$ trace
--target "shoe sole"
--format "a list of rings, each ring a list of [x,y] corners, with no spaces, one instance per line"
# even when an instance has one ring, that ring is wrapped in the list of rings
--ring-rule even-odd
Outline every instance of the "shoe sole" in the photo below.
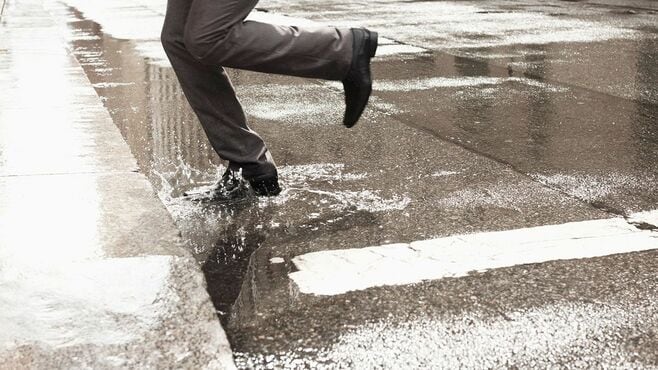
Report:
[[[371,58],[375,56],[378,46],[378,33],[376,32],[369,31],[369,45],[370,47],[369,54]]]

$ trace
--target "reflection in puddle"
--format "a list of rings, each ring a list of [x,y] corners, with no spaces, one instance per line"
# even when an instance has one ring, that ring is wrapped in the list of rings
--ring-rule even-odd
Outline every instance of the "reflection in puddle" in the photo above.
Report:
[[[145,173],[172,215],[188,246],[202,265],[213,301],[219,311],[226,312],[239,293],[242,279],[247,269],[249,257],[264,241],[272,224],[266,220],[272,217],[271,207],[255,207],[250,203],[202,206],[180,200],[182,189],[199,184],[210,184],[217,180],[223,171],[201,128],[185,99],[172,70],[164,62],[148,63],[135,49],[134,42],[118,40],[102,33],[98,24],[84,19],[76,10],[69,9],[75,17],[68,23],[72,29],[71,48],[94,86],[131,149],[141,170]],[[153,50],[159,50],[159,43],[151,45]]]
[[[241,99],[247,114],[261,119],[289,124],[308,124],[314,122],[341,122],[340,110],[335,108],[340,102],[337,98],[333,105],[317,93],[317,86],[299,85],[284,85],[268,84],[264,86],[254,85],[240,87]],[[295,97],[294,101],[290,101],[291,96]]]

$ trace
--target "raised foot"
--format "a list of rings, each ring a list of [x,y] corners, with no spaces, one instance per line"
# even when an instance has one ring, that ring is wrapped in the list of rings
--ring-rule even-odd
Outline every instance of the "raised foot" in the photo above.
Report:
[[[350,128],[354,126],[358,121],[368,103],[372,88],[372,80],[370,68],[370,59],[375,56],[378,45],[378,33],[364,29],[352,29],[353,37],[353,54],[351,66],[343,82],[345,93],[345,98],[346,108],[343,122],[346,127]]]

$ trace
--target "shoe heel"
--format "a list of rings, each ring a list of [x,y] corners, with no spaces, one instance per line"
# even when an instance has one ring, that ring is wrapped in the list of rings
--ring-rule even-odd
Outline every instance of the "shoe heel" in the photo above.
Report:
[[[371,58],[375,56],[377,50],[378,44],[378,33],[376,32],[372,32],[371,30],[370,34],[369,47],[369,55]]]

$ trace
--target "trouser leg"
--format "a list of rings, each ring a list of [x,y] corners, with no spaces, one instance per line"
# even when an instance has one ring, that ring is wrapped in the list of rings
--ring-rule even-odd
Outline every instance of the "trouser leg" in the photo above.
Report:
[[[271,25],[264,23],[244,20],[256,4],[258,0],[193,0],[185,30],[185,45],[195,59],[206,65],[216,65],[262,72],[334,80],[342,80],[346,75],[351,62],[353,37],[350,29],[338,29],[330,27],[319,27],[315,28]]]
[[[262,139],[247,126],[245,114],[236,96],[232,85],[223,68],[218,66],[204,65],[191,55],[184,45],[184,30],[193,0],[168,0],[167,11],[162,32],[162,43],[186,97],[197,116],[212,146],[221,158],[229,161],[229,166],[235,169],[242,168],[245,178],[254,178],[270,176],[276,174],[276,167]]]

